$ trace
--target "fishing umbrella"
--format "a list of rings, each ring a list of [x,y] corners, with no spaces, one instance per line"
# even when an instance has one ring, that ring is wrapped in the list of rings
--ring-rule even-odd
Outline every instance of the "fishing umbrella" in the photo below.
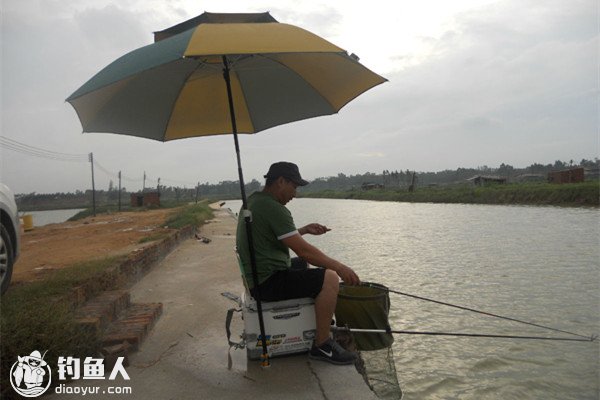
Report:
[[[195,18],[155,34],[155,42],[126,54],[103,69],[66,99],[76,110],[84,132],[108,132],[165,141],[201,136],[233,134],[238,166],[239,179],[251,257],[253,276],[256,269],[253,248],[250,217],[248,213],[237,133],[255,133],[289,122],[335,113],[357,96],[386,80],[359,63],[358,58],[324,39],[299,27],[277,22],[269,13],[251,14],[223,14],[205,13]],[[259,294],[257,302],[261,332],[264,336]],[[266,341],[262,340],[264,355],[266,359]],[[258,286],[256,276],[253,283]]]

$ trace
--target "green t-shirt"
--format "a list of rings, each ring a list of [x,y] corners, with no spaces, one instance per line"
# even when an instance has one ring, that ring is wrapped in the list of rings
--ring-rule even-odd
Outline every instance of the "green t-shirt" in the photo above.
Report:
[[[290,267],[290,257],[288,248],[281,240],[298,233],[291,214],[287,208],[276,200],[271,194],[263,192],[254,192],[248,199],[248,208],[252,213],[252,233],[255,251],[259,284],[263,282],[278,270],[284,270]],[[237,246],[245,276],[246,282],[250,288],[254,287],[252,276],[249,250],[246,232],[245,221],[240,210],[237,229]]]

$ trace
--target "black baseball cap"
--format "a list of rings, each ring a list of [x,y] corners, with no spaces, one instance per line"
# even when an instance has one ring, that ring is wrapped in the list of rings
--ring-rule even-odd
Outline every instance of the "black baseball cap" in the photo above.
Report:
[[[269,179],[270,178],[275,179],[279,177],[283,177],[291,181],[299,186],[304,186],[310,183],[302,178],[299,172],[298,166],[296,164],[289,162],[285,162],[281,161],[283,162],[278,162],[271,165],[268,172],[263,178]]]

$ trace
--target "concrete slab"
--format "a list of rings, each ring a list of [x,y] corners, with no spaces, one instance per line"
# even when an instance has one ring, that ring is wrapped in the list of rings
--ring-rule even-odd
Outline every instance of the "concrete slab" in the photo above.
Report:
[[[139,351],[130,356],[130,364],[126,369],[131,379],[127,382],[119,377],[113,381],[74,381],[71,386],[99,386],[99,396],[89,395],[85,397],[99,397],[111,386],[131,387],[132,392],[121,397],[132,399],[245,399],[253,398],[272,399],[377,399],[353,366],[337,366],[309,359],[306,354],[272,359],[270,368],[261,368],[259,362],[247,360],[245,350],[229,350],[224,329],[226,310],[237,305],[222,296],[222,292],[242,293],[242,285],[234,253],[236,221],[227,210],[217,210],[213,221],[203,227],[199,234],[212,240],[207,244],[194,239],[185,241],[130,290],[132,302],[163,302],[163,314]],[[240,317],[234,317],[231,328],[233,336],[240,334],[244,328]],[[59,399],[73,396],[52,394],[49,398]]]

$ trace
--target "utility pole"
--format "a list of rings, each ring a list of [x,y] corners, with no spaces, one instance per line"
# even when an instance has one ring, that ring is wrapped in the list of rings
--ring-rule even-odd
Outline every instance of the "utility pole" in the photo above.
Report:
[[[143,185],[142,194],[145,190],[146,174],[146,173],[144,170],[143,179]]]
[[[412,175],[412,178],[411,183],[408,190],[410,191],[408,192],[413,192],[415,190],[416,176],[416,171],[414,171]]]
[[[119,182],[118,199],[118,210],[120,213],[121,209],[121,172],[120,170],[118,174]]]
[[[200,183],[198,181],[196,188],[196,193],[195,202],[198,203],[200,187]]]
[[[160,199],[160,180],[162,179],[158,178],[157,189],[158,195]]]
[[[89,153],[89,161],[91,165],[92,183],[92,193],[93,211],[93,215],[96,216],[96,198],[95,191],[94,170],[94,166],[93,153]]]

